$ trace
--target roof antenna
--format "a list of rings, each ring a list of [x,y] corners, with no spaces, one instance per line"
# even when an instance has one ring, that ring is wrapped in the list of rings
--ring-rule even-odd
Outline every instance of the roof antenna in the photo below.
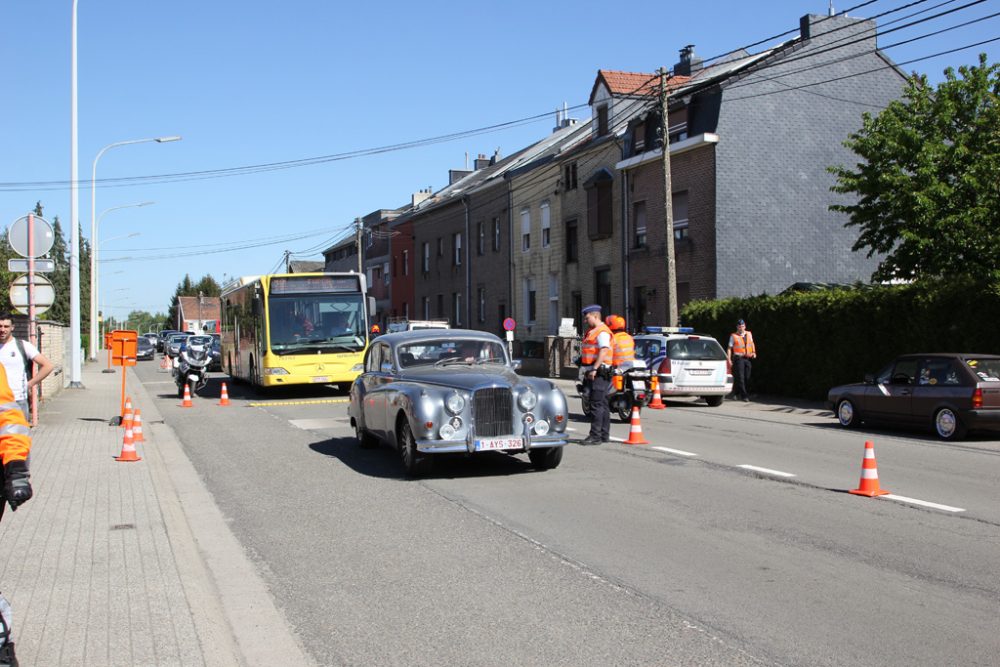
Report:
[[[828,16],[834,16],[835,14],[834,4],[833,0],[829,0],[828,7]]]

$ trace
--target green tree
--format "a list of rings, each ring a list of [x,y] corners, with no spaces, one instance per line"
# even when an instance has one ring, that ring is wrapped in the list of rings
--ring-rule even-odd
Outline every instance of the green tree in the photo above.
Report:
[[[894,101],[878,115],[864,114],[862,128],[844,143],[861,158],[854,170],[841,166],[829,168],[838,179],[833,192],[857,195],[857,203],[832,205],[829,209],[850,215],[846,226],[857,226],[861,232],[852,250],[867,250],[867,256],[883,255],[872,280],[967,277],[990,280],[1000,277],[1000,147],[1000,64],[989,65],[985,54],[981,54],[978,66],[962,66],[957,77],[952,67],[944,71],[946,80],[933,89],[924,76],[911,76],[901,99]]]

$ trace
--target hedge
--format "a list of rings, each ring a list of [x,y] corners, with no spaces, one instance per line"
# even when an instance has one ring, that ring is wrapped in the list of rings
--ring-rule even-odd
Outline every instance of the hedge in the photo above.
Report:
[[[832,386],[862,380],[865,373],[875,373],[899,354],[918,352],[951,352],[1000,353],[1000,284],[976,283],[966,279],[892,286],[861,286],[820,291],[690,302],[681,311],[682,324],[715,337],[725,346],[738,318],[744,318],[759,348],[752,372],[751,386],[752,392],[822,401]]]

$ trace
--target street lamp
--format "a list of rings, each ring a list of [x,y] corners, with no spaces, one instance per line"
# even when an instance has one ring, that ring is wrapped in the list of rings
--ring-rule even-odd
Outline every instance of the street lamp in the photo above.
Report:
[[[98,219],[96,215],[96,175],[98,162],[104,153],[112,148],[125,145],[154,142],[163,143],[178,141],[183,138],[179,136],[165,136],[115,142],[104,147],[98,152],[93,162],[91,186],[92,192],[91,218],[92,222],[91,241],[93,247],[91,261],[91,280],[92,284],[91,297],[91,311],[90,324],[92,332],[96,330],[96,309],[93,285],[96,268],[96,254]],[[90,357],[93,361],[97,356],[96,340],[91,335],[90,350]],[[77,293],[80,288],[77,283]],[[76,229],[75,223],[72,229]],[[74,252],[78,252],[74,246]],[[78,348],[79,339],[76,343]]]
[[[100,222],[107,213],[125,208],[136,207],[141,207],[154,204],[153,200],[137,203],[112,207],[105,210],[96,219],[92,229],[91,244],[91,282],[90,315],[90,331],[95,332],[98,328],[97,324],[98,276],[98,266],[97,259],[99,244],[96,237]],[[97,360],[97,339],[91,334],[89,360]],[[137,236],[137,232],[128,236]]]

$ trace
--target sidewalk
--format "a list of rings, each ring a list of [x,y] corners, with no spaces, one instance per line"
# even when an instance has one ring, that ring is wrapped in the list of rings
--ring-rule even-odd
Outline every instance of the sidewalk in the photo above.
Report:
[[[131,371],[127,378],[133,403],[142,410],[145,444],[137,444],[141,462],[121,463],[114,460],[122,448],[123,429],[108,424],[119,411],[120,373],[102,374],[100,364],[88,364],[82,372],[84,390],[66,389],[44,405],[33,438],[31,469],[34,498],[14,513],[8,507],[0,524],[0,589],[12,604],[14,636],[19,660],[23,667],[62,665],[310,665],[258,575],[150,397]]]

